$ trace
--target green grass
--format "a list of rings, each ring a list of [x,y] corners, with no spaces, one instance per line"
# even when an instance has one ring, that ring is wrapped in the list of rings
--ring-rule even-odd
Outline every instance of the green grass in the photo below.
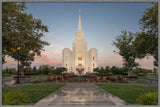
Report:
[[[14,89],[19,90],[25,94],[25,95],[29,97],[29,99],[28,103],[35,103],[41,99],[47,96],[55,91],[60,88],[64,86],[66,84],[47,84],[43,85],[28,85],[16,87],[11,87],[3,88],[2,90],[2,94],[4,95]]]
[[[145,86],[131,85],[114,84],[97,84],[98,86],[106,90],[116,96],[128,102],[129,103],[137,103],[136,100],[141,93],[154,92],[158,92],[158,87],[149,87]]]
[[[31,78],[37,78],[35,77],[42,78],[52,77],[54,76],[42,75],[31,75],[30,74]]]

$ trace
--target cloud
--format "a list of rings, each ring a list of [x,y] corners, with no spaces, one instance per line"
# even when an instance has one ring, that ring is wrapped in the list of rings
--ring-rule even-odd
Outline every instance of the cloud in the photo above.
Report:
[[[42,56],[35,56],[35,61],[31,64],[34,65],[53,65],[51,66],[57,65],[55,66],[60,65],[62,64],[60,63],[62,63],[60,58],[56,59],[58,58],[50,58],[48,57],[50,53],[48,52],[44,52],[40,55]],[[61,55],[57,52],[59,51],[55,51],[51,52],[55,54],[53,55]]]
[[[6,63],[3,64],[3,68],[10,67],[8,68],[13,68],[11,67],[16,68],[17,66],[17,61],[9,56],[6,56]]]
[[[121,64],[123,64],[122,60],[122,56],[118,55],[113,55],[109,56],[100,56],[98,59],[98,65],[101,66],[105,66],[103,67],[108,66],[115,66],[122,67],[123,65]],[[149,57],[147,60],[147,57],[143,58],[142,60],[138,59],[136,59],[136,63],[137,61],[140,65],[140,67],[149,69],[153,69],[154,65],[153,64],[154,58],[153,57]]]
[[[61,52],[60,52],[56,50],[49,52],[43,52],[42,51],[41,56],[35,56],[35,60],[36,61],[32,62],[32,66],[48,65],[53,66],[59,67],[62,66],[62,59]],[[118,55],[111,54],[113,55],[106,55],[98,56],[98,63],[99,67],[102,66],[115,66],[120,67],[124,66],[121,64],[123,64],[122,60],[122,56]],[[136,60],[140,65],[140,67],[145,68],[152,69],[154,67],[153,64],[154,59],[153,57],[149,57],[149,59],[145,58],[141,60],[137,59]],[[3,68],[8,67],[12,67],[17,68],[17,60],[16,62],[13,58],[9,57],[6,57],[6,59],[7,63],[3,64]]]
[[[136,63],[137,61],[140,65],[140,67],[144,68],[153,69],[154,65],[153,66],[154,59],[151,55],[150,57],[146,58],[148,57],[143,58],[142,60],[138,59],[136,59]]]
[[[60,56],[60,52],[58,51],[52,51],[52,55],[55,56]]]
[[[51,47],[54,47],[54,45],[52,44],[48,45]]]
[[[98,65],[101,66],[105,67],[106,66],[115,66],[122,67],[122,57],[118,55],[114,55],[113,57],[113,55],[109,56],[105,55],[107,56],[102,55],[104,56],[99,56],[98,61]]]
[[[33,61],[32,65],[48,65],[55,66],[53,65],[57,66],[55,65],[61,65],[62,62],[60,61],[62,60],[50,58],[44,57],[42,58],[36,58],[34,62]]]

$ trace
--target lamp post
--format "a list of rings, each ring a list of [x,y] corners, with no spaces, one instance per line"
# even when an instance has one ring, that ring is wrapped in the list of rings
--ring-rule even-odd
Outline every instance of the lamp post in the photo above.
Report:
[[[21,83],[19,81],[19,60],[16,62],[18,63],[17,66],[18,73],[17,74],[17,83]],[[19,54],[19,52],[17,53]],[[18,55],[18,56],[19,56],[20,55]]]
[[[19,81],[19,50],[22,48],[20,47],[16,48],[15,50],[15,48],[11,48],[11,49],[12,52],[16,52],[17,50],[18,54],[17,65],[17,72],[18,70],[17,75],[17,83],[21,83]]]
[[[18,54],[18,61],[17,59],[18,63],[17,61],[18,65],[17,63],[18,68],[17,71],[18,69],[17,78],[17,83],[21,83],[19,81],[19,50],[22,48],[20,47],[17,48]]]

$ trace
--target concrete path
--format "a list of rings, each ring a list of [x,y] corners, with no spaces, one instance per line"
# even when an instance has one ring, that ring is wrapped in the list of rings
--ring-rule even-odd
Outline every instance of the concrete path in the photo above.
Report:
[[[37,102],[35,105],[126,105],[127,103],[119,98],[115,96],[114,96],[106,91],[97,86],[93,83],[69,83],[60,89],[56,91],[50,95]]]

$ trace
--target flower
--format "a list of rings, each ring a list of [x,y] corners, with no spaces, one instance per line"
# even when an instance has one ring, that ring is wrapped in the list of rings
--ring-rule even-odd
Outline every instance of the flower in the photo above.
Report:
[[[36,80],[39,80],[38,76],[37,78],[36,76]]]

